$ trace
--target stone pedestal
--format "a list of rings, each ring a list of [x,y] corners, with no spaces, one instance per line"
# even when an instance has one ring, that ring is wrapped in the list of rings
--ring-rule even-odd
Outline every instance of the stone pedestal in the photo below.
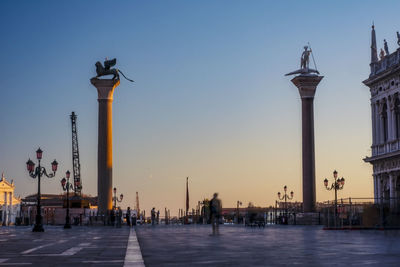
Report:
[[[91,82],[96,88],[98,92],[99,111],[98,116],[98,208],[99,214],[105,214],[112,209],[112,105],[114,89],[120,84],[119,80],[91,78]]]
[[[318,225],[322,224],[324,218],[323,217],[321,213],[317,212],[308,212],[306,213],[297,213],[296,216],[296,224],[299,225]]]
[[[315,210],[316,199],[315,180],[315,160],[314,127],[313,104],[314,97],[318,83],[322,80],[323,76],[320,76],[308,74],[303,74],[295,77],[291,80],[298,89],[302,102],[302,153],[303,193],[303,212],[314,212]]]

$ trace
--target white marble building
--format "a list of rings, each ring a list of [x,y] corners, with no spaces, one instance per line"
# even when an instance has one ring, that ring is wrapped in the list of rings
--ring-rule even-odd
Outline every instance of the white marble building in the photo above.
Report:
[[[11,182],[7,181],[3,173],[0,182],[0,219],[1,225],[7,225],[14,224],[16,218],[19,214],[20,210],[20,205],[21,201],[20,198],[16,198],[14,195],[15,185],[11,179]]]
[[[363,83],[370,88],[371,98],[372,132],[372,153],[371,157],[367,157],[363,160],[373,165],[374,196],[376,203],[382,201],[390,205],[393,210],[398,204],[397,198],[400,198],[400,47],[390,53],[385,41],[384,50],[379,51],[380,56],[379,60],[376,42],[376,38],[374,26],[372,26],[370,76]],[[398,43],[400,46],[400,38]]]

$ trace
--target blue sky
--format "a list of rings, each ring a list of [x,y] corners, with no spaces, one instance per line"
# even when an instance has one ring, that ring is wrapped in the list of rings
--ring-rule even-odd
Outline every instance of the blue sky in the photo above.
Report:
[[[114,183],[126,197],[125,206],[134,206],[134,192],[139,191],[144,208],[156,207],[162,209],[167,206],[175,213],[184,206],[185,177],[190,176],[191,206],[204,197],[210,197],[214,191],[219,191],[225,206],[233,206],[238,199],[245,203],[252,201],[258,205],[270,205],[275,201],[277,192],[286,184],[301,201],[301,133],[300,100],[297,90],[283,74],[298,69],[300,55],[305,44],[311,43],[318,68],[325,77],[318,88],[315,100],[315,115],[317,200],[326,200],[334,197],[322,187],[323,177],[331,178],[334,168],[347,179],[346,187],[341,196],[372,196],[372,168],[360,159],[370,154],[371,134],[369,91],[362,83],[369,73],[371,22],[375,21],[378,45],[382,48],[385,37],[391,51],[397,48],[396,32],[400,27],[396,20],[400,4],[396,1],[114,1],[0,1],[2,63],[0,85],[3,98],[0,119],[0,170],[17,183],[17,193],[22,196],[35,192],[35,181],[29,178],[25,170],[25,162],[40,145],[44,151],[44,162],[50,163],[55,157],[60,163],[60,172],[56,179],[43,181],[43,192],[61,193],[59,181],[66,170],[72,169],[69,113],[77,112],[84,192],[95,195],[97,191],[97,92],[88,80],[95,75],[94,63],[107,57],[118,59],[118,68],[135,80],[134,84],[122,80],[114,95],[113,115],[114,165]]]

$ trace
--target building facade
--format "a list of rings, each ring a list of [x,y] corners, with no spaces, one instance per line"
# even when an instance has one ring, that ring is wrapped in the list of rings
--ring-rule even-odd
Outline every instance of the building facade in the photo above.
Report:
[[[391,209],[399,205],[397,200],[400,196],[400,47],[390,54],[386,41],[384,41],[384,49],[380,50],[378,59],[378,52],[376,42],[376,35],[374,27],[372,25],[371,44],[371,54],[370,73],[369,78],[362,82],[370,88],[371,97],[372,137],[371,156],[364,159],[365,162],[369,162],[373,167],[373,179],[375,204],[381,201],[390,204]],[[400,38],[398,43],[400,46]]]
[[[0,184],[0,219],[1,225],[7,225],[14,224],[16,219],[19,214],[20,210],[20,202],[21,202],[20,198],[16,198],[14,194],[15,186],[11,179],[11,182],[7,181],[5,177],[3,172],[2,174]]]

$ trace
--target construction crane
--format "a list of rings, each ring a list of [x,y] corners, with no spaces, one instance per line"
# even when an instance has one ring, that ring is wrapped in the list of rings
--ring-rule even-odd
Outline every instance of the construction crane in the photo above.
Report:
[[[73,111],[70,116],[71,120],[72,130],[72,161],[73,165],[74,185],[74,189],[75,195],[81,195],[82,185],[80,174],[80,167],[79,152],[78,141],[77,130],[76,121],[77,117]]]

